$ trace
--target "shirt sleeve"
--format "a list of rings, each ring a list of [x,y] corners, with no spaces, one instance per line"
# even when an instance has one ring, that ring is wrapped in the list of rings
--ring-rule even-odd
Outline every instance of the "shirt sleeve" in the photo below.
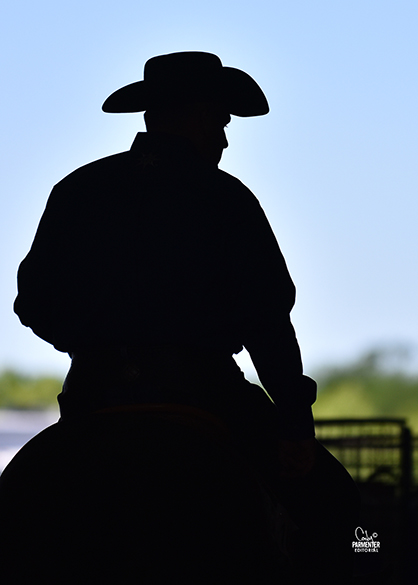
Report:
[[[262,208],[254,197],[241,220],[240,235],[241,276],[238,306],[243,342],[251,357],[261,382],[276,406],[282,438],[301,439],[314,436],[314,429],[311,405],[316,400],[316,383],[311,378],[304,376],[299,345],[289,316],[295,301],[295,288],[278,244]]]
[[[32,329],[35,334],[53,345],[60,351],[67,351],[67,348],[60,346],[58,332],[66,329],[65,316],[68,309],[65,280],[65,274],[68,267],[68,254],[69,250],[68,227],[70,219],[66,203],[66,198],[61,196],[59,188],[54,187],[48,201],[43,215],[40,221],[31,249],[19,266],[18,275],[18,294],[14,304],[14,311],[19,317],[22,324]]]

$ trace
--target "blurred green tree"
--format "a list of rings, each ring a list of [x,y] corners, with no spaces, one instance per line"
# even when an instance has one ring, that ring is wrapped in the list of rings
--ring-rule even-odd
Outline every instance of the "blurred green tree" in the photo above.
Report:
[[[315,418],[339,418],[382,417],[405,418],[413,433],[418,433],[418,375],[409,374],[405,368],[407,353],[404,348],[390,348],[388,349],[375,349],[362,356],[359,360],[351,364],[338,367],[325,368],[316,375],[319,391],[317,401],[313,407]]]
[[[11,370],[5,370],[0,376],[0,408],[8,409],[46,409],[58,406],[57,399],[57,395],[61,392],[62,386],[62,380],[52,377],[40,376],[42,377],[33,377],[21,374]]]

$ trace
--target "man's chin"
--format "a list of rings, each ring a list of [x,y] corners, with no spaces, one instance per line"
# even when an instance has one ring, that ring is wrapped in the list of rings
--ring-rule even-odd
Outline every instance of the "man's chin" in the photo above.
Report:
[[[214,161],[216,164],[217,165],[219,164],[222,158],[223,152],[222,150],[215,158],[214,156]],[[216,162],[215,160],[216,157]]]

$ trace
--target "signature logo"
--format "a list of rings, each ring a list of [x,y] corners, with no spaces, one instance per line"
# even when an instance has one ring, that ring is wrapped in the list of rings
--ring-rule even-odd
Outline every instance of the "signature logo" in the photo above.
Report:
[[[356,539],[352,543],[352,547],[354,550],[354,552],[379,552],[380,546],[380,541],[375,540],[378,536],[377,532],[373,532],[371,536],[369,536],[367,530],[363,530],[361,527],[357,527],[354,534]]]

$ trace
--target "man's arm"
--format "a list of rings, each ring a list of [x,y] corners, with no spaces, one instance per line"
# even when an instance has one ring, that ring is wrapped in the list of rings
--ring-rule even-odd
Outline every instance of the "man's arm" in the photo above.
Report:
[[[30,327],[35,334],[53,344],[52,325],[55,319],[54,294],[58,268],[58,248],[60,244],[60,235],[57,231],[57,225],[51,216],[55,216],[54,207],[54,190],[49,199],[45,210],[40,222],[33,242],[30,251],[20,265],[18,272],[18,295],[14,304],[14,311],[19,317],[23,325]]]
[[[295,301],[295,289],[282,254],[268,221],[257,200],[253,196],[253,200],[247,200],[248,207],[243,213],[240,227],[241,237],[240,248],[242,257],[241,280],[238,311],[241,316],[243,344],[249,352],[261,382],[276,406],[281,438],[289,440],[302,440],[314,437],[314,427],[311,406],[316,398],[316,384],[311,378],[304,376],[299,346],[290,319],[290,313]]]
[[[54,187],[49,198],[44,212],[39,224],[31,249],[18,268],[18,295],[14,304],[14,311],[19,317],[23,325],[31,328],[35,334],[62,351],[66,351],[66,347],[61,347],[56,332],[65,330],[66,326],[64,322],[70,310],[71,301],[66,276],[69,270],[69,262],[71,243],[71,214],[68,199],[60,188]]]

